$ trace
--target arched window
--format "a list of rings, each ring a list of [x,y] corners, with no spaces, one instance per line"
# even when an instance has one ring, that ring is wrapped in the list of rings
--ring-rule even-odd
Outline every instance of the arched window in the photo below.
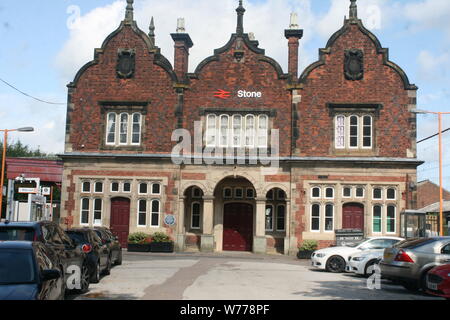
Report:
[[[336,149],[341,149],[345,148],[345,116],[336,116],[335,133],[335,145]]]
[[[285,213],[286,209],[285,205],[278,205],[277,208],[277,220],[276,224],[277,228],[276,227],[277,231],[285,231]]]
[[[251,148],[253,148],[255,144],[255,116],[253,115],[247,115],[245,119],[245,124],[246,128],[245,135],[245,146]]]
[[[396,231],[396,207],[392,205],[389,205],[387,208],[387,212],[386,221],[387,227],[386,229],[387,233],[395,233]]]
[[[97,193],[103,193],[103,182],[96,182],[94,188],[94,192]]]
[[[228,141],[229,131],[229,116],[227,115],[222,115],[220,118],[220,147],[224,147],[224,148],[228,147],[229,143]]]
[[[328,199],[333,199],[334,197],[334,188],[330,187],[327,187],[325,190],[325,198]]]
[[[316,232],[320,231],[320,205],[318,204],[313,204],[311,207],[311,231]]]
[[[206,139],[206,143],[207,147],[215,147],[217,143],[217,129],[216,127],[217,123],[216,116],[214,115],[208,115],[207,118],[207,122]]]
[[[160,201],[158,200],[152,200],[151,205],[151,227],[159,227],[160,213]]]
[[[373,200],[381,200],[382,198],[382,189],[380,188],[374,188],[373,191]]]
[[[88,198],[82,198],[81,201],[80,223],[82,225],[89,225],[90,204],[90,199]]]
[[[161,187],[159,183],[156,183],[152,184],[152,193],[153,195],[157,195],[161,194]]]
[[[373,132],[372,125],[372,117],[370,116],[364,116],[363,119],[363,148],[372,148],[372,130]]]
[[[197,199],[202,197],[202,191],[201,189],[197,187],[193,187],[192,192],[192,196],[193,198],[197,198]]]
[[[266,205],[265,216],[265,227],[266,231],[273,231],[273,214],[274,216],[273,210],[273,206],[271,205]]]
[[[95,199],[94,200],[94,210],[93,214],[94,218],[94,223],[92,223],[96,226],[101,226],[102,224],[102,211],[103,203],[102,199],[97,198]]]
[[[134,113],[132,116],[132,141],[131,143],[135,145],[139,145],[141,142],[141,117],[142,119],[141,114],[137,113]]]
[[[240,115],[234,115],[233,118],[233,134],[232,132],[233,139],[232,144],[233,142],[233,147],[241,147],[242,145],[242,116]]]
[[[320,198],[321,196],[321,188],[319,187],[315,187],[311,189],[311,198]]]
[[[396,200],[396,189],[394,188],[391,188],[387,189],[387,200]]]
[[[139,194],[144,195],[148,193],[148,184],[146,183],[140,183],[139,186]]]
[[[138,226],[143,227],[147,226],[146,225],[147,209],[147,201],[143,199],[142,199],[138,201]]]
[[[327,204],[325,207],[325,231],[328,232],[334,231],[334,205],[330,204]]]
[[[119,192],[119,183],[117,182],[112,182],[111,185],[111,192]]]
[[[109,145],[114,145],[116,142],[116,119],[117,115],[114,113],[108,113],[107,118],[107,132],[106,143]]]
[[[349,131],[350,129],[349,136],[349,147],[352,148],[358,148],[359,144],[358,145],[359,127],[359,118],[356,116],[351,116],[349,120],[350,122]]]
[[[382,231],[382,208],[380,205],[376,205],[374,206],[373,207],[373,218],[372,229],[373,233],[381,233]]]
[[[91,182],[87,181],[86,181],[82,183],[82,192],[85,193],[90,193],[91,191]]]
[[[258,147],[261,148],[267,148],[268,146],[268,117],[265,115],[260,115],[258,118]]]
[[[123,113],[121,114],[120,115],[120,135],[119,144],[124,145],[126,145],[128,142],[128,118],[129,118],[128,114],[124,113]]]
[[[191,221],[191,229],[200,229],[200,225],[201,209],[201,204],[198,202],[194,202],[193,204],[192,202]]]

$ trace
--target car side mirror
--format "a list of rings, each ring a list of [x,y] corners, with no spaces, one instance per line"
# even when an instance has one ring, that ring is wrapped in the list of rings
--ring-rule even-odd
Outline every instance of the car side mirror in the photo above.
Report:
[[[55,269],[48,269],[42,271],[41,274],[42,281],[48,281],[60,278],[61,277],[61,273],[59,270]]]

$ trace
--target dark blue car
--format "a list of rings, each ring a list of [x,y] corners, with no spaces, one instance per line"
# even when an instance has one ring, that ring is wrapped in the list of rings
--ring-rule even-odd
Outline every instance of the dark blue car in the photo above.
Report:
[[[0,300],[63,300],[65,293],[65,284],[63,274],[63,267],[56,253],[39,242],[19,241],[6,241],[0,243]]]

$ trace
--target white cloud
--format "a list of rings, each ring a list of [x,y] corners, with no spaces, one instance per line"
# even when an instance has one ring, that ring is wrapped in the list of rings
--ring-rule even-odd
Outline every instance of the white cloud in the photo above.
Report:
[[[419,77],[424,81],[439,81],[443,79],[448,79],[449,71],[450,57],[450,53],[447,52],[439,55],[436,55],[429,51],[424,50],[419,53],[417,60],[419,67]]]
[[[442,30],[445,34],[449,42],[450,40],[450,1],[446,0],[425,0],[415,3],[406,4],[403,11],[405,17],[412,22],[413,30],[432,29]]]

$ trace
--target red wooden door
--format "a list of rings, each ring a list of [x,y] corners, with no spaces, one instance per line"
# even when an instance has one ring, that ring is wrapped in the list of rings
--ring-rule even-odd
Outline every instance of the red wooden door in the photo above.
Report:
[[[343,206],[343,229],[357,229],[364,230],[364,206],[360,204],[347,204]]]
[[[111,200],[111,221],[110,228],[114,235],[118,236],[122,247],[125,248],[127,247],[129,231],[130,209],[130,200],[125,198],[115,198]]]
[[[252,251],[253,235],[253,206],[249,204],[239,203],[231,203],[224,206],[224,219],[223,242],[223,250],[228,251]]]

